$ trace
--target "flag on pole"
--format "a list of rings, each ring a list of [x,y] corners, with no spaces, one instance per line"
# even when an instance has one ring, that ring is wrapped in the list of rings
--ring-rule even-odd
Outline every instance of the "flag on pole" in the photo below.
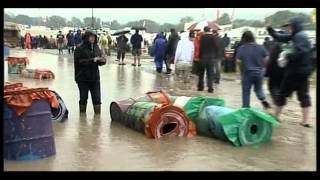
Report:
[[[217,10],[216,22],[219,23],[219,21],[220,9],[218,7]]]
[[[230,19],[231,23],[233,23],[234,19],[235,8],[232,8],[231,18]]]

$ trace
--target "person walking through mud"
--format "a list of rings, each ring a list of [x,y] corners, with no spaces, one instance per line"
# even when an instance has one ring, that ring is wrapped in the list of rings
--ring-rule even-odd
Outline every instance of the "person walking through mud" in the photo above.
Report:
[[[165,60],[166,68],[167,71],[166,74],[170,74],[172,70],[170,66],[173,64],[177,45],[180,38],[178,34],[175,29],[171,29],[170,31],[171,33],[168,40],[167,45],[166,52],[166,56]]]
[[[311,103],[311,100],[309,92],[309,78],[312,72],[311,47],[311,43],[310,43],[306,34],[303,30],[303,18],[295,17],[290,20],[288,24],[283,26],[288,28],[288,34],[279,34],[271,27],[271,23],[267,25],[267,30],[269,34],[279,42],[290,43],[292,48],[290,52],[285,52],[284,56],[287,61],[285,68],[285,72],[283,80],[281,84],[279,100],[275,103],[276,105],[274,116],[278,119],[281,112],[286,103],[286,98],[290,96],[296,90],[298,99],[300,101],[300,105],[302,109],[302,113],[303,117],[300,125],[304,127],[312,127],[309,123],[309,119]]]
[[[119,61],[119,65],[125,65],[124,60],[127,46],[128,38],[123,34],[121,35],[120,36],[116,38],[117,42],[117,60]],[[121,62],[120,60],[121,57]]]
[[[163,62],[165,58],[166,45],[166,41],[164,36],[163,33],[158,33],[154,41],[154,44],[151,50],[150,56],[154,57],[155,64],[156,66],[156,70],[158,73],[162,73],[163,66]]]
[[[199,51],[200,43],[200,39],[203,33],[204,32],[196,31],[195,32],[195,37],[193,41],[194,41],[194,56],[192,69],[192,73],[196,75],[198,75],[199,57]]]
[[[59,51],[59,55],[62,54],[63,54],[64,42],[64,34],[63,36],[62,31],[59,31],[59,34],[57,36],[57,46]]]
[[[108,50],[108,39],[105,32],[103,32],[100,37],[99,40],[99,44],[101,51],[101,52],[103,56],[107,56]]]
[[[74,36],[74,43],[76,47],[79,47],[81,45],[82,41],[82,34],[80,29],[79,28]]]
[[[68,54],[70,55],[72,53],[73,55],[74,51],[74,36],[72,30],[70,30],[66,37],[67,39]]]
[[[217,38],[211,33],[210,28],[206,26],[204,29],[204,34],[201,36],[199,50],[199,59],[200,57],[198,68],[198,91],[203,91],[204,87],[204,74],[206,71],[207,79],[207,83],[208,91],[209,93],[213,93],[214,89],[213,88],[214,65],[214,59],[217,57],[219,48],[218,47],[217,42]]]
[[[136,66],[137,65],[136,62],[138,59],[138,66],[141,66],[140,60],[141,52],[141,44],[143,40],[142,36],[139,34],[139,30],[137,28],[135,34],[131,37],[130,41],[132,45],[132,54],[134,57],[134,64],[133,62],[132,66]]]
[[[84,35],[84,42],[78,47],[76,49],[74,53],[75,80],[78,86],[80,94],[79,108],[81,113],[86,113],[88,95],[88,91],[90,91],[94,110],[94,114],[100,114],[101,108],[101,100],[100,79],[99,66],[106,65],[106,60],[102,56],[101,52],[97,44],[97,35],[90,31],[86,31]]]
[[[263,91],[263,80],[265,69],[266,64],[269,57],[267,50],[263,46],[256,43],[253,33],[250,31],[245,31],[242,36],[241,41],[244,43],[239,48],[237,52],[236,59],[241,63],[242,69],[241,77],[242,83],[242,107],[250,107],[250,93],[252,85],[254,86],[254,90],[258,99],[260,100],[264,108],[266,109],[270,108],[270,104],[266,101],[266,97]]]
[[[277,102],[280,94],[280,90],[282,79],[283,81],[284,73],[284,68],[280,67],[277,62],[280,54],[282,50],[281,45],[284,43],[279,42],[275,39],[268,41],[268,45],[266,49],[268,48],[269,54],[269,59],[267,65],[265,77],[268,77],[268,89],[269,91],[274,104]],[[284,33],[283,31],[279,31],[278,33]]]
[[[25,41],[25,48],[28,49],[32,49],[32,45],[31,47],[32,43],[32,37],[30,33],[28,31],[25,35],[25,39],[24,37]]]
[[[175,57],[175,79],[178,81],[182,81],[185,85],[186,89],[190,89],[189,84],[190,86],[190,80],[192,77],[192,64],[194,57],[194,45],[193,40],[195,36],[194,32],[192,31],[190,32],[185,32],[180,35],[181,39],[178,43],[176,50]]]
[[[226,45],[228,46],[230,42],[223,42],[225,41],[221,38],[220,38],[217,30],[213,30],[212,32],[215,37],[216,41],[216,51],[217,53],[214,59],[214,73],[213,75],[215,84],[219,84],[220,83],[221,75],[220,70],[221,72],[221,63],[224,57]],[[227,37],[225,33],[225,37]]]

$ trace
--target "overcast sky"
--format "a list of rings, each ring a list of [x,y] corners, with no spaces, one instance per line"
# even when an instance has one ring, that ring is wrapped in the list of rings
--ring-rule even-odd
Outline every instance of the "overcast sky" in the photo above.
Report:
[[[134,8],[94,8],[93,11],[95,17],[101,18],[102,21],[107,21],[116,20],[121,23],[125,23],[129,21],[144,19],[149,19],[157,22],[162,24],[166,22],[171,23],[178,23],[181,18],[186,16],[190,16],[197,20],[211,19],[215,19],[217,14],[217,8],[140,8],[142,9]],[[81,19],[82,21],[84,17],[91,17],[92,13],[92,8],[24,8],[4,8],[5,13],[10,13],[14,15],[24,14],[33,17],[40,16],[44,17],[47,16],[58,15],[66,18],[70,21],[73,16]],[[310,14],[312,8],[235,8],[234,13],[235,19],[250,19],[261,20],[277,11],[284,10],[290,10],[294,12],[300,12]],[[231,16],[232,8],[220,8],[220,15],[224,13],[229,13]]]

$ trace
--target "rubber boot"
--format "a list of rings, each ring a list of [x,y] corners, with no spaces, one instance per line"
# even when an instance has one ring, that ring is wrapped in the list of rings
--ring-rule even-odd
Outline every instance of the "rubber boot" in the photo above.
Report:
[[[80,113],[85,113],[86,111],[86,109],[87,105],[83,105],[81,104],[79,105]]]
[[[94,113],[96,114],[100,114],[101,110],[101,105],[94,105]]]

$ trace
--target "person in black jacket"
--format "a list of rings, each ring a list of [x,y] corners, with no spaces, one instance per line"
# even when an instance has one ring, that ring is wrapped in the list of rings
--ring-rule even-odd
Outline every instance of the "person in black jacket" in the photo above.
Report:
[[[130,41],[132,45],[132,54],[134,57],[134,63],[131,65],[136,66],[136,60],[138,60],[138,66],[141,66],[140,62],[141,50],[141,44],[143,40],[142,36],[139,34],[139,30],[137,28],[135,34],[131,37]]]
[[[67,40],[68,54],[74,53],[74,36],[72,30],[69,30],[69,32],[66,36]]]
[[[286,103],[286,98],[289,97],[295,90],[297,93],[298,99],[302,108],[303,119],[300,125],[307,127],[312,127],[308,122],[309,118],[311,103],[309,92],[309,77],[311,74],[312,70],[311,49],[311,45],[306,34],[303,31],[303,18],[292,18],[286,26],[288,28],[289,34],[279,34],[270,26],[267,27],[267,30],[272,37],[278,41],[286,43],[291,42],[293,46],[291,53],[287,53],[286,58],[289,60],[285,68],[285,72],[283,80],[281,84],[279,100],[276,102],[275,117],[278,118],[283,108]]]
[[[212,34],[209,27],[205,27],[204,29],[204,33],[206,33],[201,37],[200,41],[199,54],[200,61],[199,59],[199,71],[198,78],[199,76],[198,85],[198,91],[203,91],[204,87],[204,74],[206,70],[207,80],[208,92],[213,94],[213,86],[214,66],[214,61],[219,57],[220,49],[218,45],[218,41],[217,37]]]
[[[269,41],[268,42],[269,59],[268,61],[265,76],[268,77],[268,89],[270,93],[272,99],[275,104],[278,101],[280,93],[280,89],[281,85],[284,75],[284,68],[278,66],[278,65],[277,61],[282,50],[281,45],[284,44],[275,40],[276,39]],[[284,33],[283,31],[279,31],[278,33]]]
[[[230,39],[227,35],[227,33],[225,33],[223,38],[222,39],[223,44],[224,48],[227,48],[228,47],[230,43]]]
[[[123,34],[121,35],[120,36],[116,38],[117,44],[117,60],[119,61],[119,65],[125,65],[124,60],[127,46],[128,38]],[[120,61],[120,57],[121,59],[123,61]]]
[[[174,63],[174,59],[177,45],[180,38],[175,29],[171,29],[170,31],[171,33],[168,39],[166,51],[166,56],[165,60],[166,68],[167,71],[166,74],[170,74],[172,70],[170,67],[170,65]]]
[[[87,31],[84,35],[84,41],[80,46],[75,49],[74,56],[75,80],[78,85],[80,93],[80,99],[79,104],[80,112],[86,112],[87,103],[88,95],[88,91],[90,91],[95,113],[99,114],[101,110],[101,102],[100,81],[100,77],[99,70],[98,66],[105,65],[106,61],[102,56],[101,52],[97,44],[97,36],[93,32]]]

